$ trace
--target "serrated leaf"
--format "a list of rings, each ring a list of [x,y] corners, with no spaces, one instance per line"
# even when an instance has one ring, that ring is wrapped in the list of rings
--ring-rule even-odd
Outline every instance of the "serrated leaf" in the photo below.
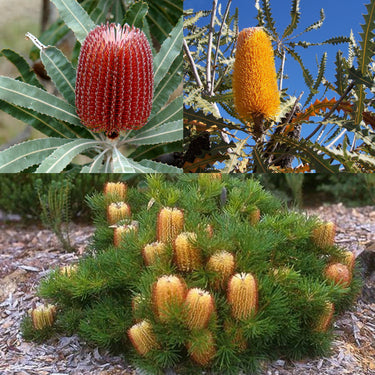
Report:
[[[180,153],[183,148],[182,141],[164,144],[149,145],[141,146],[137,147],[129,156],[133,159],[137,161],[144,159],[154,159],[162,155],[176,152]]]
[[[56,97],[37,87],[12,79],[12,78],[0,76],[0,99],[16,105],[34,110],[38,112],[70,123],[74,125],[82,126],[79,117],[76,115],[75,108],[63,100]]]
[[[323,24],[325,19],[325,15],[323,7],[320,11],[320,19],[312,24],[308,27],[300,34],[298,35],[302,35],[304,33],[308,32],[312,30],[316,30],[320,28]]]
[[[375,43],[373,39],[375,36],[373,31],[375,27],[375,1],[371,0],[369,4],[366,5],[367,13],[363,15],[365,22],[361,27],[363,31],[360,35],[361,37],[360,45],[361,47],[359,55],[358,64],[358,68],[362,75],[366,73],[368,66],[371,61],[371,59],[374,55],[375,51]]]
[[[44,89],[43,87],[36,77],[35,73],[31,69],[29,65],[25,59],[20,55],[14,51],[8,49],[4,49],[0,51],[0,56],[3,56],[8,59],[11,63],[15,65],[21,75],[23,81],[30,84],[40,88]]]
[[[50,46],[41,50],[41,59],[44,65],[49,76],[55,84],[59,91],[68,102],[70,104],[75,107],[75,91],[76,71],[73,67],[71,63],[60,50],[55,47]]]
[[[311,89],[313,85],[314,81],[312,76],[308,69],[306,68],[305,67],[301,58],[293,49],[287,48],[286,49],[291,56],[298,62],[302,70],[304,79],[307,86]]]
[[[183,173],[183,170],[174,166],[157,162],[150,160],[145,160],[140,160],[139,164],[145,167],[153,169],[155,172],[160,173]]]
[[[88,139],[76,139],[78,140],[71,141],[58,148],[49,156],[42,162],[36,171],[38,173],[58,173],[64,170],[64,169],[73,159],[75,157],[82,152],[101,144],[101,142],[96,140]]]
[[[151,116],[146,125],[141,130],[146,130],[154,126],[162,124],[164,122],[168,122],[180,119],[182,118],[183,100],[183,96],[181,95],[171,102],[165,107],[157,113]]]
[[[124,15],[125,14],[125,10],[124,5],[122,0],[114,0],[114,2],[112,8],[113,21],[111,22],[120,23],[121,23]]]
[[[200,10],[200,11],[195,12],[191,15],[187,16],[188,15],[185,15],[184,20],[184,29],[186,29],[191,26],[195,25],[197,21],[199,21],[202,17],[206,17],[212,13],[209,11]]]
[[[373,89],[375,84],[374,80],[368,75],[366,74],[367,75],[362,74],[360,70],[353,67],[351,67],[348,72],[349,74],[349,78],[354,80],[358,85],[364,85],[371,89]]]
[[[147,3],[143,2],[142,0],[131,5],[129,9],[127,11],[123,20],[122,24],[126,23],[129,25],[133,25],[138,28],[143,29],[144,19],[148,11],[148,7]]]
[[[39,164],[59,147],[71,141],[60,138],[45,138],[36,140],[28,141],[18,144],[0,152],[0,173],[16,173],[35,165]]]
[[[265,23],[266,21],[266,26],[267,30],[271,31],[273,35],[277,35],[277,32],[275,26],[275,22],[273,19],[271,11],[270,1],[268,0],[264,0],[262,1],[263,7],[262,7]]]
[[[335,82],[337,93],[341,96],[344,92],[347,86],[347,77],[344,70],[344,60],[343,55],[341,51],[338,51],[336,55],[336,59],[335,63],[336,67],[336,72],[335,76],[336,80]]]
[[[140,164],[129,158],[127,158],[123,155],[121,153],[117,148],[114,148],[112,157],[113,163],[113,172],[116,173],[154,173],[155,171],[151,168],[149,168]]]
[[[265,22],[264,18],[264,14],[260,5],[260,0],[256,0],[255,3],[255,7],[257,10],[257,14],[256,18],[258,21],[258,26],[264,26]]]
[[[97,25],[101,23],[105,23],[107,19],[107,16],[111,7],[113,3],[113,0],[100,0],[97,6],[90,15],[90,16],[94,23],[95,24]]]
[[[183,20],[182,16],[179,21],[172,31],[170,37],[165,40],[162,45],[158,53],[154,58],[154,84],[156,88],[168,72],[173,63],[177,57],[181,54],[182,48],[182,43],[183,37],[182,32]]]
[[[229,157],[226,155],[214,154],[212,155],[208,153],[201,157],[197,157],[192,163],[188,162],[185,162],[184,167],[184,173],[196,173],[199,171],[203,171],[208,165],[212,165],[217,162],[221,162],[227,159]]]
[[[58,10],[60,16],[64,21],[67,26],[73,31],[78,41],[82,44],[87,35],[95,26],[89,15],[83,8],[76,0],[51,0],[54,4]]]
[[[290,15],[291,15],[291,21],[289,25],[286,28],[283,34],[282,39],[292,34],[293,30],[294,31],[298,25],[300,19],[300,15],[299,6],[300,0],[292,0],[292,7]]]
[[[256,172],[259,173],[268,173],[269,171],[269,169],[266,164],[263,157],[261,148],[259,147],[254,146],[252,151],[254,164],[254,168],[256,168]]]

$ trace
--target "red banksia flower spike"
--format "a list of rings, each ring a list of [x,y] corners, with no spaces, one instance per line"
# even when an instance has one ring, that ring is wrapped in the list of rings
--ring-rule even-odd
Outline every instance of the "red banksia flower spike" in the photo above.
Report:
[[[138,129],[145,125],[151,112],[153,92],[153,59],[150,45],[144,33],[138,28],[113,23],[98,26],[88,34],[81,48],[77,69],[76,88],[76,102],[77,112],[83,124],[95,132],[105,132],[109,138],[116,138],[122,130]]]

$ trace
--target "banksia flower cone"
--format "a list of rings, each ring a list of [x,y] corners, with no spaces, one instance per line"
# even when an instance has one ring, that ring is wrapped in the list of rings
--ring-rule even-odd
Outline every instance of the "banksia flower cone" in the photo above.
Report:
[[[60,273],[65,276],[69,277],[75,273],[77,272],[78,267],[75,263],[74,265],[68,265],[60,267]]]
[[[107,24],[98,26],[88,34],[81,48],[77,69],[76,88],[76,101],[77,113],[84,125],[96,132],[105,132],[109,138],[116,138],[121,130],[141,128],[146,123],[151,111],[153,92],[153,62],[151,49],[145,34],[137,28],[126,25]]]
[[[256,225],[260,220],[260,210],[258,208],[254,208],[254,209],[250,211],[249,216],[249,221],[252,226]]]
[[[46,305],[41,305],[31,310],[31,315],[33,327],[37,330],[43,329],[47,327],[49,327],[53,325],[54,319],[56,312],[56,307],[53,305],[50,304]]]
[[[332,320],[334,312],[334,305],[330,302],[326,302],[325,308],[324,311],[321,316],[320,316],[315,329],[318,332],[326,332]]]
[[[125,200],[127,191],[127,185],[121,182],[107,182],[104,187],[104,195],[107,196],[111,197],[112,196],[121,201]]]
[[[350,272],[352,272],[355,265],[355,256],[353,252],[349,251],[345,251],[345,258],[343,262],[348,268]]]
[[[330,222],[326,222],[321,224],[314,229],[312,233],[312,239],[313,241],[318,247],[323,248],[329,247],[334,245],[334,241],[336,232],[336,227],[334,223]]]
[[[171,275],[167,276],[163,276],[159,278],[153,287],[153,302],[155,313],[159,318],[163,322],[167,322],[171,316],[170,312],[172,311],[174,307],[182,306],[184,302],[186,295],[187,289],[185,284],[183,280],[176,276]]]
[[[148,352],[154,349],[157,349],[159,345],[158,344],[155,336],[152,329],[152,325],[148,321],[144,320],[132,326],[128,331],[128,336],[132,343],[134,347],[141,356],[145,356]]]
[[[142,252],[143,258],[146,265],[149,266],[155,263],[157,259],[159,259],[166,256],[166,246],[164,243],[160,242],[153,242],[153,243],[145,245]]]
[[[195,240],[196,236],[195,233],[183,232],[176,237],[174,245],[174,261],[176,265],[179,270],[187,272],[195,270],[199,268],[201,264],[201,257],[200,250],[194,246],[190,241]]]
[[[231,277],[228,284],[227,297],[228,302],[231,306],[232,316],[237,320],[249,318],[252,314],[256,312],[257,308],[258,300],[258,290],[257,283],[254,277],[249,273],[240,273],[235,275]]]
[[[107,220],[110,225],[111,225],[115,224],[121,220],[128,218],[131,216],[131,211],[130,207],[127,203],[123,202],[117,202],[115,203],[111,203],[107,208]]]
[[[260,118],[272,118],[276,116],[279,110],[280,104],[280,98],[277,85],[277,81],[273,49],[270,39],[266,32],[260,27],[255,27],[242,30],[239,34],[238,38],[233,71],[233,85],[234,103],[239,116],[245,120]]]
[[[114,246],[116,247],[120,247],[123,240],[123,237],[127,234],[131,233],[132,232],[137,233],[138,229],[138,226],[134,224],[129,224],[131,225],[123,225],[115,228],[114,231]]]
[[[214,253],[209,259],[206,267],[208,271],[213,271],[217,273],[217,275],[214,281],[214,287],[219,288],[224,287],[229,277],[234,273],[235,267],[235,261],[234,256],[230,253],[226,251],[219,251],[221,252]]]
[[[198,364],[202,366],[208,366],[216,353],[215,344],[214,338],[212,333],[208,329],[201,332],[200,337],[194,339],[188,342],[187,345],[188,350],[193,360]]]
[[[157,218],[157,240],[161,242],[168,243],[172,242],[176,238],[178,234],[182,232],[184,224],[184,212],[176,208],[163,207],[160,211]]]
[[[351,281],[352,276],[350,271],[348,267],[346,265],[339,263],[334,263],[327,266],[324,273],[326,278],[332,281],[337,285],[341,285],[344,287],[348,287]]]
[[[198,288],[193,288],[187,293],[185,304],[187,312],[187,317],[186,322],[187,326],[191,329],[201,329],[206,328],[210,318],[214,310],[214,302],[212,296],[208,292]]]

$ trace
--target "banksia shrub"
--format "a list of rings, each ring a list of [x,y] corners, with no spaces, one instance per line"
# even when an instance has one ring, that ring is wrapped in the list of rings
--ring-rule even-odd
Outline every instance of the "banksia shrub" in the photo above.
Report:
[[[145,356],[148,352],[157,348],[158,344],[155,336],[153,332],[151,323],[145,320],[144,320],[132,326],[128,331],[128,336],[132,343],[134,347],[141,356]]]
[[[206,291],[199,288],[190,289],[186,297],[185,305],[186,309],[186,323],[189,329],[201,329],[206,328],[210,318],[214,310],[214,302],[212,297],[209,292]]]
[[[201,257],[200,250],[192,243],[196,238],[196,233],[183,232],[176,237],[174,244],[174,261],[176,265],[179,270],[187,272],[198,269],[201,265]]]
[[[222,288],[227,285],[225,284],[231,275],[233,275],[235,268],[235,260],[233,254],[226,251],[220,251],[215,253],[208,259],[206,267],[208,271],[212,271],[218,273],[214,280],[213,284],[215,288]]]
[[[114,197],[118,199],[116,200],[123,201],[126,199],[127,187],[126,183],[120,182],[108,182],[104,185],[104,189],[103,191],[105,196]]]
[[[312,239],[315,244],[319,247],[321,248],[325,248],[329,246],[333,246],[336,232],[336,227],[334,223],[332,222],[327,222],[320,224],[315,228],[314,229],[312,233]]]
[[[235,107],[240,117],[247,120],[263,118],[267,119],[275,117],[279,111],[280,103],[280,96],[278,90],[273,48],[269,37],[263,28],[259,27],[245,28],[239,33],[233,69],[233,91]]]
[[[231,307],[232,316],[237,320],[249,318],[251,316],[256,313],[257,309],[258,301],[258,290],[257,283],[253,275],[246,273],[239,273],[232,276],[228,283],[227,298],[229,303]]]
[[[359,283],[355,266],[352,273],[344,262],[347,256],[344,250],[335,245],[322,248],[310,239],[318,220],[296,212],[290,213],[284,205],[271,195],[263,191],[256,180],[222,174],[220,182],[192,174],[171,178],[149,174],[142,188],[129,186],[127,202],[132,208],[132,218],[109,228],[105,214],[108,201],[103,193],[88,197],[87,201],[94,210],[96,230],[87,253],[77,264],[77,272],[52,271],[41,284],[39,295],[59,307],[58,322],[51,327],[52,332],[65,325],[96,347],[115,348],[117,353],[124,353],[132,364],[151,374],[161,374],[170,369],[180,374],[202,374],[202,372],[224,375],[243,373],[252,375],[259,360],[279,356],[285,359],[324,354],[328,349],[333,336],[329,327],[333,320],[333,307],[338,314],[350,306],[358,291]],[[254,206],[261,211],[263,220],[252,226],[247,216]],[[34,330],[29,316],[28,325],[34,334],[41,336],[45,330]],[[205,233],[208,222],[215,230],[209,235]],[[228,193],[224,202],[221,198],[223,186]],[[180,208],[162,207],[167,202]]]
[[[153,304],[156,316],[163,322],[167,322],[171,318],[173,310],[181,306],[184,302],[187,290],[184,281],[176,276],[171,275],[160,277],[154,285],[152,293]]]
[[[107,208],[107,218],[109,225],[111,225],[115,224],[121,220],[129,218],[131,215],[131,211],[130,207],[127,203],[123,202],[118,202],[114,203],[111,203]]]
[[[45,328],[50,327],[53,325],[55,318],[56,310],[56,306],[49,304],[47,305],[41,305],[37,307],[32,309],[30,313],[32,321],[33,327],[37,330],[41,330]]]
[[[164,207],[160,211],[157,218],[157,240],[161,242],[167,243],[171,243],[176,238],[178,234],[182,232],[184,224],[184,214],[182,210],[175,208]]]
[[[122,130],[135,129],[141,128],[146,122],[151,112],[153,92],[153,62],[151,49],[145,34],[139,29],[125,24],[123,27],[117,23],[98,26],[89,32],[81,48],[77,69],[76,86],[76,102],[77,112],[84,125],[96,132],[105,132],[108,137],[113,138],[117,137]]]

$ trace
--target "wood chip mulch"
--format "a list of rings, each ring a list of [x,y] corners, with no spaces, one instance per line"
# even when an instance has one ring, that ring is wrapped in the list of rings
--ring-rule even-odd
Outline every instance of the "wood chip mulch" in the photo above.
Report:
[[[54,267],[65,265],[77,260],[84,251],[94,231],[93,227],[73,224],[71,228],[71,237],[77,253],[65,253],[61,248],[53,233],[35,225],[26,226],[20,222],[0,222],[0,277],[1,281],[0,294],[0,374],[39,375],[87,374],[104,375],[124,374],[128,375],[138,373],[128,365],[124,358],[113,356],[103,350],[88,346],[79,336],[54,338],[41,345],[24,341],[19,329],[21,320],[35,302],[39,302],[35,292],[40,280]],[[334,325],[335,339],[332,346],[332,356],[293,362],[280,359],[264,366],[261,375],[335,375],[339,374],[362,375],[375,375],[375,269],[367,269],[364,290],[353,308],[338,318]],[[375,206],[356,208],[347,208],[340,204],[305,210],[308,214],[319,215],[322,219],[334,221],[337,226],[336,243],[361,257],[362,252],[369,250],[375,253]]]

